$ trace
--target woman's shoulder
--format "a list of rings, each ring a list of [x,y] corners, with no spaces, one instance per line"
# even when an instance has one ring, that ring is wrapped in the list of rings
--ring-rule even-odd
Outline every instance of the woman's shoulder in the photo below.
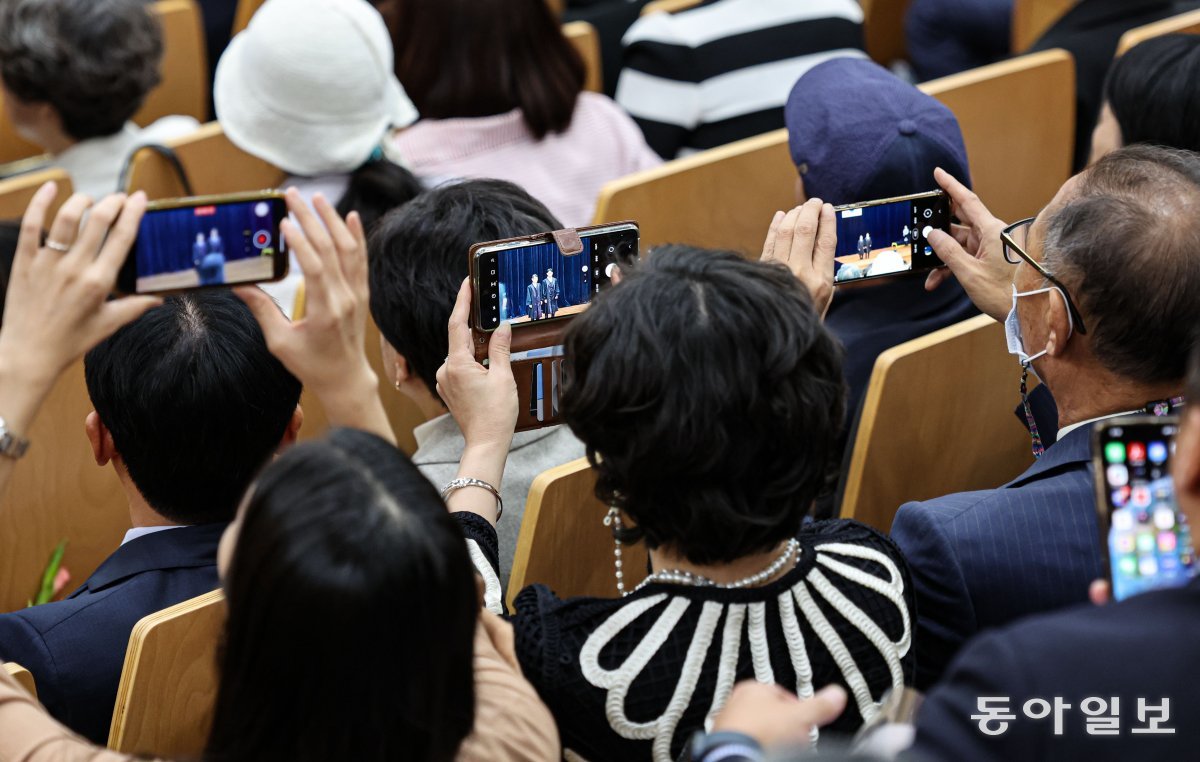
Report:
[[[876,549],[897,557],[902,557],[898,548],[889,536],[872,527],[852,519],[827,519],[805,523],[802,527],[799,537],[802,543],[815,546],[833,543],[855,544]]]

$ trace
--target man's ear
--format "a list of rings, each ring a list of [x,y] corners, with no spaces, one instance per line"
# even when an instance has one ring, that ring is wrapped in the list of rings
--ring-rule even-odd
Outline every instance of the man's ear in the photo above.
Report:
[[[281,451],[297,441],[298,435],[303,423],[304,415],[301,405],[297,404],[285,430],[279,446],[278,451]]]
[[[1068,344],[1073,335],[1071,319],[1064,297],[1057,291],[1049,291],[1044,318],[1048,329],[1046,351],[1049,356],[1060,357],[1065,353]]]
[[[1189,406],[1183,416],[1183,422],[1175,439],[1175,452],[1172,461],[1173,476],[1181,508],[1191,504],[1200,503],[1200,406],[1193,407]]]
[[[97,413],[93,409],[85,419],[85,431],[92,449],[96,464],[101,467],[105,466],[118,455],[111,435],[100,419]]]

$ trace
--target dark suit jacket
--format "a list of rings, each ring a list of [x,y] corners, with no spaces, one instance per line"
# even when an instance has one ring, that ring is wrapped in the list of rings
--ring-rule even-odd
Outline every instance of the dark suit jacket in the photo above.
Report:
[[[1103,100],[1103,84],[1121,36],[1127,30],[1200,7],[1198,0],[1081,0],[1056,23],[1031,47],[1030,53],[1062,47],[1072,54],[1076,63],[1077,108],[1075,170],[1083,169],[1090,151],[1091,137]]]
[[[917,688],[925,690],[937,679],[966,640],[984,628],[1005,625],[1021,617],[1087,601],[1088,585],[1104,573],[1090,462],[1090,425],[1071,431],[1019,477],[998,489],[963,493],[901,506],[890,532],[911,565],[917,601],[917,623],[914,636],[917,653]]]
[[[65,600],[0,616],[0,661],[15,661],[30,670],[36,681],[40,701],[53,716],[78,733],[101,745],[107,742],[115,698],[130,634],[135,624],[145,616],[218,588],[215,552],[225,524],[212,524],[173,529],[139,537],[118,548],[75,593]]]
[[[1194,759],[1200,744],[1200,724],[1194,722],[1200,691],[1196,668],[1200,661],[1200,580],[1186,587],[1146,593],[1100,608],[1088,605],[1027,620],[1006,629],[982,635],[965,648],[940,685],[931,692],[917,716],[917,739],[910,756],[915,759],[956,761],[1016,760],[1029,761],[1170,760]],[[1017,715],[1003,735],[984,736],[969,715],[978,714],[978,696],[1010,697],[1010,713]],[[1081,703],[1089,697],[1119,700],[1119,736],[1089,735]],[[1053,716],[1033,721],[1022,714],[1025,701],[1038,697],[1051,701],[1060,696],[1070,707],[1063,716],[1062,737],[1053,735]],[[1138,718],[1139,697],[1152,707],[1170,698],[1170,715],[1161,725],[1175,730],[1174,734],[1133,734],[1131,730],[1148,726]]]

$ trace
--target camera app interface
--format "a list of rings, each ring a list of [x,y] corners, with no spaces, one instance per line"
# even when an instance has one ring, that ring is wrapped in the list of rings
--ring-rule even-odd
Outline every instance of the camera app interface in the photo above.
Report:
[[[919,270],[929,270],[942,264],[926,242],[929,233],[936,229],[949,229],[949,207],[944,195],[883,204],[836,210],[838,246],[835,261],[835,281],[842,282],[872,278]]]
[[[1109,516],[1108,552],[1110,560],[1114,599],[1120,600],[1148,590],[1185,584],[1194,574],[1194,554],[1186,518],[1177,510],[1169,468],[1176,428],[1173,424],[1112,427],[1102,434],[1100,443]]]
[[[635,230],[581,237],[583,252],[565,257],[554,242],[480,252],[479,257],[480,285],[479,313],[484,328],[494,328],[505,322],[515,324],[559,318],[582,312],[595,294],[608,285],[613,268],[621,256],[636,255],[638,238]]]
[[[136,246],[136,289],[139,293],[163,291],[204,286],[258,282],[271,279],[275,272],[275,257],[282,252],[278,226],[286,213],[282,200],[268,199],[152,211],[147,212],[140,225]]]

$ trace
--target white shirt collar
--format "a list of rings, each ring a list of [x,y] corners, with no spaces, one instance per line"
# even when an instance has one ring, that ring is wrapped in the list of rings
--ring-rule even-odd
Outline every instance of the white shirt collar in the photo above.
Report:
[[[1056,441],[1060,441],[1073,431],[1084,426],[1104,420],[1118,417],[1139,414],[1140,410],[1131,410],[1102,416],[1075,423],[1059,429]]]
[[[163,526],[135,527],[127,531],[122,541],[121,545],[144,536],[167,530],[181,528],[181,525],[167,525]]]

